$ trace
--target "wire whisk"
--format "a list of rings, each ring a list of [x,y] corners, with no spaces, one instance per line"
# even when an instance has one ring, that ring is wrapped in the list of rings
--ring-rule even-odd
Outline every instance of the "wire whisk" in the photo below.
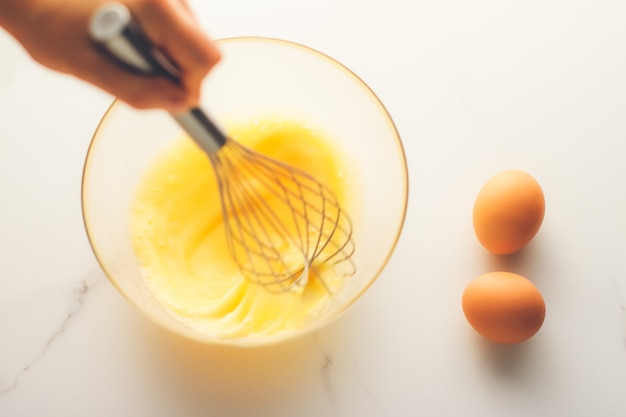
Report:
[[[318,280],[330,294],[332,289],[322,276],[323,272],[332,268],[334,277],[340,278],[355,274],[355,267],[351,258],[355,249],[351,221],[333,192],[308,173],[243,146],[225,135],[199,107],[186,112],[172,115],[188,134],[209,156],[218,183],[227,243],[232,257],[247,280],[261,285],[270,292],[279,293],[305,287],[311,279]],[[121,64],[147,74],[160,75],[179,83],[180,76],[175,65],[154,49],[126,7],[118,3],[107,3],[99,8],[92,17],[90,32],[94,41]]]
[[[226,145],[218,152],[210,155],[222,197],[222,206],[229,249],[244,276],[248,279],[264,286],[271,291],[284,291],[295,285],[306,285],[313,264],[325,265],[349,262],[354,251],[352,236],[352,224],[332,191],[309,174],[247,148],[228,138]],[[343,271],[347,275],[354,273],[353,266]],[[279,213],[289,213],[280,218]]]

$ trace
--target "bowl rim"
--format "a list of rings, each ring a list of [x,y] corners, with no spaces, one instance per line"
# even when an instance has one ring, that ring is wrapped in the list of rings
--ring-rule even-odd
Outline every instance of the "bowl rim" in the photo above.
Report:
[[[401,214],[397,224],[397,229],[391,245],[387,248],[387,252],[384,259],[359,292],[355,293],[350,299],[332,314],[317,322],[313,325],[283,334],[273,335],[261,338],[224,338],[205,336],[192,329],[187,332],[166,325],[156,320],[153,315],[138,303],[120,286],[100,255],[89,225],[89,204],[87,200],[87,188],[93,154],[100,137],[100,133],[104,128],[115,109],[120,103],[119,98],[114,98],[98,123],[93,133],[86,153],[81,180],[81,209],[84,227],[90,247],[97,261],[108,280],[124,298],[128,301],[150,321],[156,325],[180,336],[206,344],[244,347],[265,346],[288,340],[292,340],[301,336],[312,333],[328,325],[340,316],[361,298],[380,276],[388,264],[395,251],[401,236],[406,218],[409,200],[409,173],[405,149],[397,127],[390,114],[380,98],[366,82],[349,68],[329,55],[309,46],[294,41],[271,37],[253,36],[241,36],[216,39],[218,46],[231,43],[246,42],[272,43],[297,49],[317,57],[329,63],[352,79],[369,96],[371,100],[379,109],[379,114],[385,119],[394,140],[401,163],[403,186]]]

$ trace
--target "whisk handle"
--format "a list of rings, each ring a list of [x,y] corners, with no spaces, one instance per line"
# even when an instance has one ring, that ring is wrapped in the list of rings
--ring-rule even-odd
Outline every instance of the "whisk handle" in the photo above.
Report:
[[[103,4],[93,14],[89,28],[91,38],[99,45],[122,67],[129,71],[148,76],[159,76],[164,77],[178,85],[181,81],[181,73],[177,66],[163,53],[153,46],[126,6],[120,3],[113,2]],[[205,152],[212,154],[216,152],[227,142],[226,137],[219,127],[214,123],[202,109],[195,107],[186,112],[171,114],[178,123]]]

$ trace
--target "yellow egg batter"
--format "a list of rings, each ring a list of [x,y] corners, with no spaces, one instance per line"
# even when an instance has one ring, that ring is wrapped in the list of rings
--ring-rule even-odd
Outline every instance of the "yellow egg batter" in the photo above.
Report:
[[[275,295],[244,279],[232,259],[227,247],[217,184],[209,159],[190,139],[183,137],[166,148],[150,166],[138,187],[131,211],[131,237],[147,286],[154,296],[169,312],[195,329],[211,337],[254,338],[300,329],[309,318],[316,315],[327,303],[330,295],[319,282],[313,279],[304,289]],[[246,124],[238,124],[228,129],[230,136],[242,144],[308,172],[331,189],[341,201],[346,201],[348,173],[343,172],[347,168],[338,150],[316,130],[298,122],[268,119]],[[332,275],[323,280],[334,289],[341,283],[340,279],[333,280]],[[277,213],[282,217],[288,213]]]

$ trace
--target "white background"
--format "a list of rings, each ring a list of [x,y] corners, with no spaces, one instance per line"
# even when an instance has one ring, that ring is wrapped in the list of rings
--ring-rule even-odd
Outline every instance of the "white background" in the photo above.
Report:
[[[82,221],[79,187],[88,141],[112,98],[79,81],[38,67],[7,34],[0,35],[0,416],[155,416],[342,416],[625,416],[626,408],[626,3],[618,0],[441,0],[332,0],[194,1],[190,3],[212,37],[267,36],[297,41],[326,53],[352,69],[375,91],[390,112],[404,142],[410,177],[410,202],[402,237],[388,266],[370,291],[334,324],[316,334],[276,347],[248,350],[207,347],[176,339],[149,323],[119,295],[103,275],[89,247]],[[475,241],[471,225],[472,200],[486,179],[509,167],[527,170],[542,184],[546,198],[546,216],[540,233],[525,250],[511,257],[492,257]],[[543,329],[528,342],[509,348],[484,342],[465,322],[459,301],[465,285],[478,274],[500,269],[521,273],[533,281],[545,297],[547,313]]]

